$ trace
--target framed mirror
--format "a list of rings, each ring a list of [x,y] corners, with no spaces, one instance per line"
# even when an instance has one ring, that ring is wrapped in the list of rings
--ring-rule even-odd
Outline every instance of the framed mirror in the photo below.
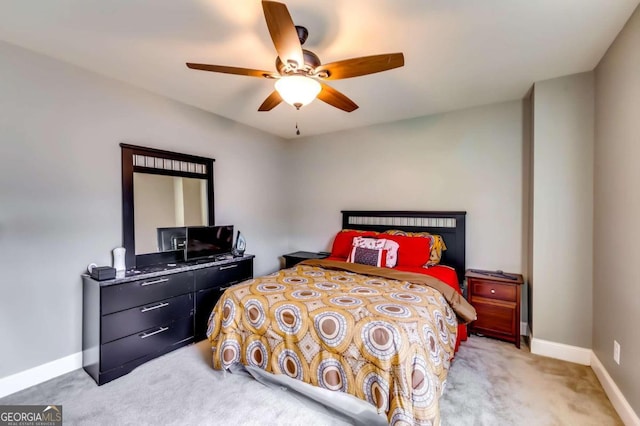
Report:
[[[126,269],[143,267],[158,264],[180,262],[184,260],[185,226],[209,226],[215,223],[214,214],[213,167],[214,159],[131,145],[121,143],[122,161],[122,174],[123,246],[126,250]]]

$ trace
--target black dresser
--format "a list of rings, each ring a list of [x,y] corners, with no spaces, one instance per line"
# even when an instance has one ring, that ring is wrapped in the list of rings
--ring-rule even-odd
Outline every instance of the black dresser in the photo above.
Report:
[[[128,271],[124,277],[103,281],[97,281],[83,274],[83,367],[99,385],[103,384],[128,373],[138,366],[165,353],[206,337],[207,320],[222,292],[230,286],[253,277],[253,255],[247,255],[241,258],[198,264],[179,264],[174,267],[155,267],[140,272]]]

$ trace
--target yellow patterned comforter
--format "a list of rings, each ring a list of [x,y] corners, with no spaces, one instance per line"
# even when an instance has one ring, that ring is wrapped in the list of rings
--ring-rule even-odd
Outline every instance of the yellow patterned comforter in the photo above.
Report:
[[[213,349],[213,367],[219,370],[237,362],[260,368],[272,373],[283,374],[326,389],[348,393],[369,402],[386,413],[390,424],[439,424],[439,398],[444,389],[448,369],[454,353],[457,327],[456,315],[441,293],[433,288],[406,279],[420,274],[400,273],[402,280],[374,276],[371,267],[366,268],[366,274],[352,272],[360,265],[344,264],[352,270],[340,270],[335,262],[314,262],[324,267],[303,264],[233,286],[224,293],[211,314],[207,333]]]

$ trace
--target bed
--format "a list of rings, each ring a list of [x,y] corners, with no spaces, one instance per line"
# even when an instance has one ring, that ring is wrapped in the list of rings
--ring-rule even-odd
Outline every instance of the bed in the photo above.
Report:
[[[207,333],[213,350],[213,368],[231,370],[241,365],[260,376],[287,377],[333,393],[351,395],[369,404],[390,424],[439,424],[438,400],[444,389],[448,370],[460,341],[467,333],[460,326],[475,319],[475,310],[464,299],[458,283],[463,281],[465,258],[465,212],[429,212],[343,211],[343,229],[336,235],[330,258],[322,260],[309,260],[292,267],[236,285],[226,290],[211,314]],[[387,267],[391,250],[377,249],[377,264],[363,264],[357,258],[364,252],[370,257],[372,250],[349,250],[347,242],[362,242],[353,235],[364,238],[368,244],[399,246],[393,268]],[[441,236],[447,248],[436,266],[422,267],[431,261],[432,238],[425,247],[426,239],[406,232],[427,232]]]

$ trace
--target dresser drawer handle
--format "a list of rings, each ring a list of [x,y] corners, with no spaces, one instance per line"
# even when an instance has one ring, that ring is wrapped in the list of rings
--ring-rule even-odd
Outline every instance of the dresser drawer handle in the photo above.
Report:
[[[170,305],[169,304],[164,302],[153,306],[145,307],[141,309],[141,313],[143,313],[151,311],[162,308]]]
[[[140,338],[143,339],[147,338],[160,333],[167,331],[170,328],[166,327],[160,327],[159,329],[153,332],[149,333],[144,333],[140,335]]]
[[[167,282],[170,280],[166,278],[162,278],[164,279],[160,279],[152,281],[145,282],[141,284],[141,286],[145,286],[158,284],[162,283]]]
[[[232,264],[234,265],[222,266],[218,269],[223,270],[230,269],[238,267],[238,264]]]
[[[496,293],[495,289],[491,289],[490,291],[493,295],[494,294]]]

